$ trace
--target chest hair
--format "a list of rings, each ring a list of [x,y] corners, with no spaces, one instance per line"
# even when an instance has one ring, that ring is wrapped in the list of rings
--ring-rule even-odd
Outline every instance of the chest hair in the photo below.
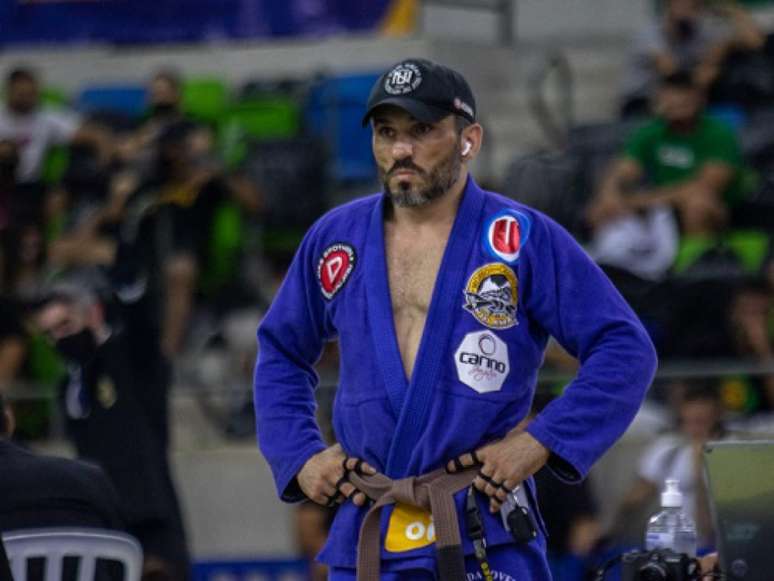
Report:
[[[442,258],[446,240],[433,239],[432,241],[407,241],[395,240],[388,252],[388,265],[391,296],[394,311],[397,316],[401,314],[426,315],[430,304],[433,290]]]

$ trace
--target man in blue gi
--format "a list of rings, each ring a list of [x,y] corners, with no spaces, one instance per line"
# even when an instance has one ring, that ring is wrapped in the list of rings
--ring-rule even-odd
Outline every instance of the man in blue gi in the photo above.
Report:
[[[337,208],[324,215],[304,237],[277,297],[258,331],[259,357],[255,374],[255,398],[259,446],[272,467],[279,496],[286,501],[342,502],[319,558],[330,567],[332,579],[355,579],[359,529],[366,513],[366,495],[354,485],[378,473],[395,480],[441,472],[477,465],[476,494],[462,490],[454,495],[467,579],[550,580],[545,558],[545,531],[538,513],[531,475],[546,464],[563,480],[578,481],[629,425],[655,372],[656,357],[648,336],[624,300],[568,233],[547,217],[519,203],[479,188],[467,171],[482,146],[483,130],[476,120],[476,103],[469,85],[458,72],[426,60],[412,59],[396,64],[378,80],[371,93],[364,122],[372,123],[374,153],[384,191]],[[379,562],[383,579],[445,578],[434,557],[435,523],[427,510],[400,501],[385,507],[380,520]],[[565,392],[525,426],[517,427],[529,412],[544,349],[551,335],[581,362],[580,370]],[[313,368],[326,342],[337,338],[341,348],[340,382],[332,411],[337,444],[326,448],[316,423],[313,391],[318,379]],[[514,489],[512,497],[534,516],[536,535],[514,541],[498,511]],[[471,507],[478,513],[486,540],[486,555],[481,551],[465,509]],[[360,569],[359,579],[374,576]]]

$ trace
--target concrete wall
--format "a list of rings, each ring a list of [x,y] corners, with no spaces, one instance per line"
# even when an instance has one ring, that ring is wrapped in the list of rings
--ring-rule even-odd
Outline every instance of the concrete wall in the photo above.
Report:
[[[603,36],[617,38],[626,37],[638,27],[640,23],[652,13],[650,0],[516,0],[514,19],[516,36],[520,42],[540,43],[576,41]],[[451,36],[482,43],[493,42],[496,37],[498,17],[485,11],[439,6],[430,2],[423,10],[423,28],[430,36],[443,38]]]

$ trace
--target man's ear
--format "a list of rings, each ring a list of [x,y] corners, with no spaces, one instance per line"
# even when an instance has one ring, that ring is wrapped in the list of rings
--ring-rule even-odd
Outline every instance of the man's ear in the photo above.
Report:
[[[461,136],[462,144],[461,153],[465,161],[470,161],[476,158],[481,148],[483,139],[483,129],[481,125],[477,123],[474,123],[464,128]]]

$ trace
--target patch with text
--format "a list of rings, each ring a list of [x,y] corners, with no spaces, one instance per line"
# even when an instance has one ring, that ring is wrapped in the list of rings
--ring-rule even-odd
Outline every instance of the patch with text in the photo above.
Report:
[[[489,263],[477,269],[469,279],[464,292],[464,309],[470,313],[481,323],[487,327],[494,329],[506,329],[517,325],[518,282],[514,271],[506,265],[501,263]]]
[[[471,388],[478,393],[486,393],[499,391],[509,373],[510,369],[507,344],[493,333],[488,331],[479,331],[467,334],[454,354],[455,363],[459,381]]]
[[[435,530],[432,515],[423,509],[409,505],[398,503],[391,514],[385,539],[385,550],[392,552],[402,552],[425,547],[435,542]]]
[[[343,243],[337,243],[328,247],[323,253],[318,263],[317,270],[317,276],[323,296],[329,300],[341,289],[348,279],[355,266],[356,258],[355,251],[349,244]]]

